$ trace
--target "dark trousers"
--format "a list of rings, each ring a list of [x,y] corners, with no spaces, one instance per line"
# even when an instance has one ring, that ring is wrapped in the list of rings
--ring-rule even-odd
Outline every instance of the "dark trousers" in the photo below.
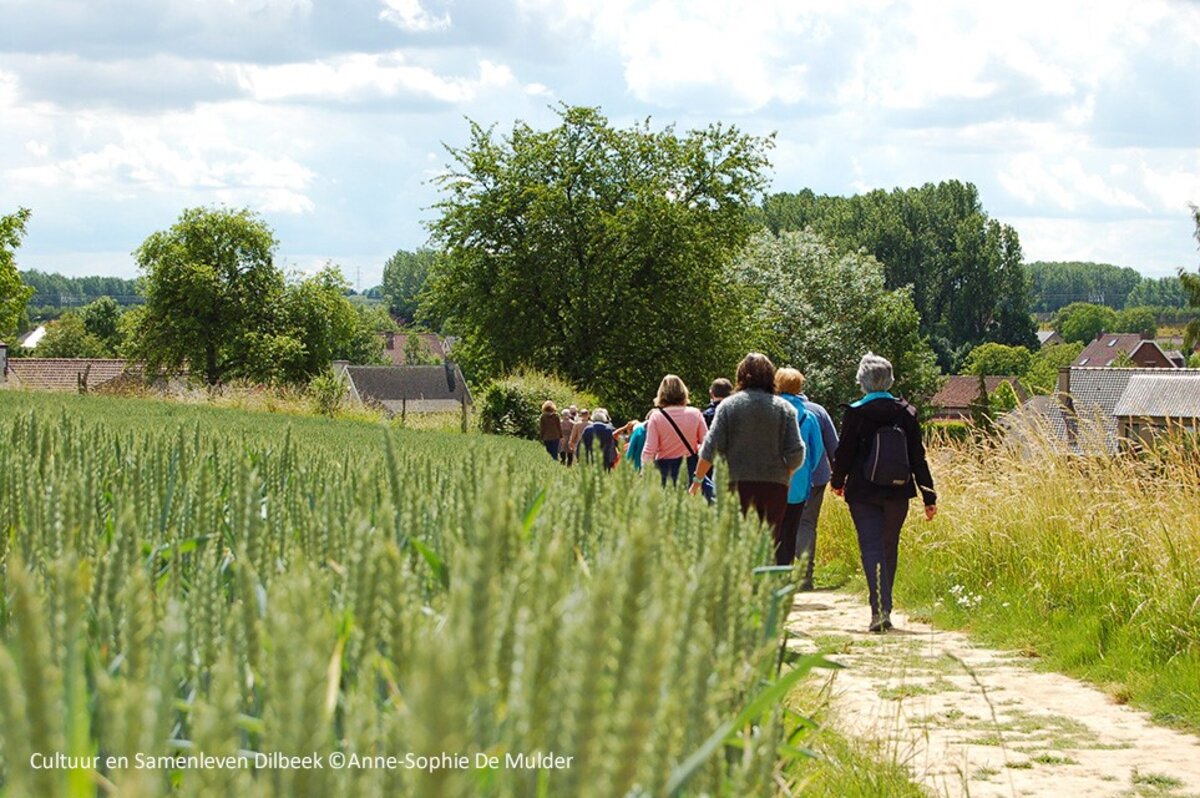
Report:
[[[796,540],[796,557],[803,563],[804,571],[802,585],[811,586],[813,579],[816,545],[817,525],[827,485],[812,486],[808,500],[804,504],[802,513],[800,518]]]
[[[788,503],[781,527],[781,534],[776,540],[776,565],[792,565],[795,559],[797,551],[797,541],[800,523],[806,502]]]
[[[552,459],[557,460],[559,459],[559,455],[560,439],[549,440],[543,441],[546,450]]]
[[[876,615],[890,613],[892,609],[892,593],[897,566],[898,547],[900,532],[908,511],[909,500],[905,498],[850,502],[848,506],[856,529],[864,572],[868,583],[872,612]]]
[[[669,478],[673,486],[677,484],[680,471],[685,458],[678,457],[674,458],[658,459],[654,462],[662,477],[662,485],[665,487]],[[686,458],[688,478],[687,486],[690,486],[691,480],[695,473],[698,461],[697,454]]]
[[[754,508],[760,521],[770,526],[777,551],[782,537],[782,528],[787,508],[788,485],[771,482],[741,481],[730,485],[738,494],[743,515],[748,514],[750,507]]]

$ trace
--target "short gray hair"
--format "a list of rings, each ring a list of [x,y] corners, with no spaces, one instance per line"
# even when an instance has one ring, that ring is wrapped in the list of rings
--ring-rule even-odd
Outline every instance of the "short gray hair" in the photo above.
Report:
[[[886,391],[892,387],[894,380],[892,364],[886,359],[869,351],[861,360],[857,372],[857,380],[862,389],[868,393],[879,391]]]

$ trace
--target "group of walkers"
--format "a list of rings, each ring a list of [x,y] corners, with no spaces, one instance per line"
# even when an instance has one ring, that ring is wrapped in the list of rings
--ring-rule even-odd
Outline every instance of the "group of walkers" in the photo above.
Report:
[[[713,463],[720,454],[724,480],[746,514],[751,510],[772,530],[777,565],[791,565],[798,559],[802,570],[800,590],[812,590],[818,518],[827,488],[846,501],[855,526],[872,609],[869,631],[882,632],[891,627],[892,587],[895,579],[900,530],[907,516],[910,500],[920,494],[929,520],[938,510],[915,407],[889,392],[895,379],[889,361],[869,352],[861,361],[856,375],[864,396],[845,407],[840,436],[827,410],[804,395],[805,376],[794,368],[777,368],[764,354],[750,353],[739,363],[734,384],[719,378],[710,385],[708,406],[703,410],[690,405],[688,388],[676,374],[663,377],[653,407],[644,419],[615,428],[607,411],[568,408],[560,413],[551,401],[542,405],[541,436],[549,454],[568,466],[577,461],[598,462],[610,470],[623,460],[639,471],[656,470],[663,486],[678,486],[680,473],[687,473],[687,490],[714,502],[717,494]]]

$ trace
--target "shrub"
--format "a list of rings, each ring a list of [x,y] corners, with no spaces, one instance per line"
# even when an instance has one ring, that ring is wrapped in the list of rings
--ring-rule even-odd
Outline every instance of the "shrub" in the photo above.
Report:
[[[313,408],[318,414],[333,418],[346,400],[347,384],[344,376],[335,374],[331,371],[327,371],[312,378],[308,385],[308,392],[313,404]]]
[[[578,390],[568,382],[554,375],[532,370],[516,372],[489,384],[481,394],[478,407],[480,427],[484,433],[509,435],[534,440],[539,437],[538,421],[542,403],[549,398],[560,408],[574,404],[580,407],[594,407],[598,402],[595,396]]]

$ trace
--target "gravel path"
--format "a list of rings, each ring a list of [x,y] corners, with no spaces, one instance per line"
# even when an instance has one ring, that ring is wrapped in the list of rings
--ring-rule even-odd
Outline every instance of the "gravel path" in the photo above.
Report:
[[[818,676],[831,681],[832,723],[852,738],[868,737],[882,742],[886,752],[911,770],[914,778],[939,796],[1090,796],[1200,796],[1200,738],[1153,725],[1146,714],[1118,704],[1097,689],[1061,675],[1033,670],[1029,660],[1016,653],[980,648],[960,633],[937,630],[893,612],[896,629],[881,636],[864,631],[869,614],[865,599],[844,593],[822,591],[798,594],[788,624],[793,637],[789,645],[802,653],[823,649],[846,668]]]

